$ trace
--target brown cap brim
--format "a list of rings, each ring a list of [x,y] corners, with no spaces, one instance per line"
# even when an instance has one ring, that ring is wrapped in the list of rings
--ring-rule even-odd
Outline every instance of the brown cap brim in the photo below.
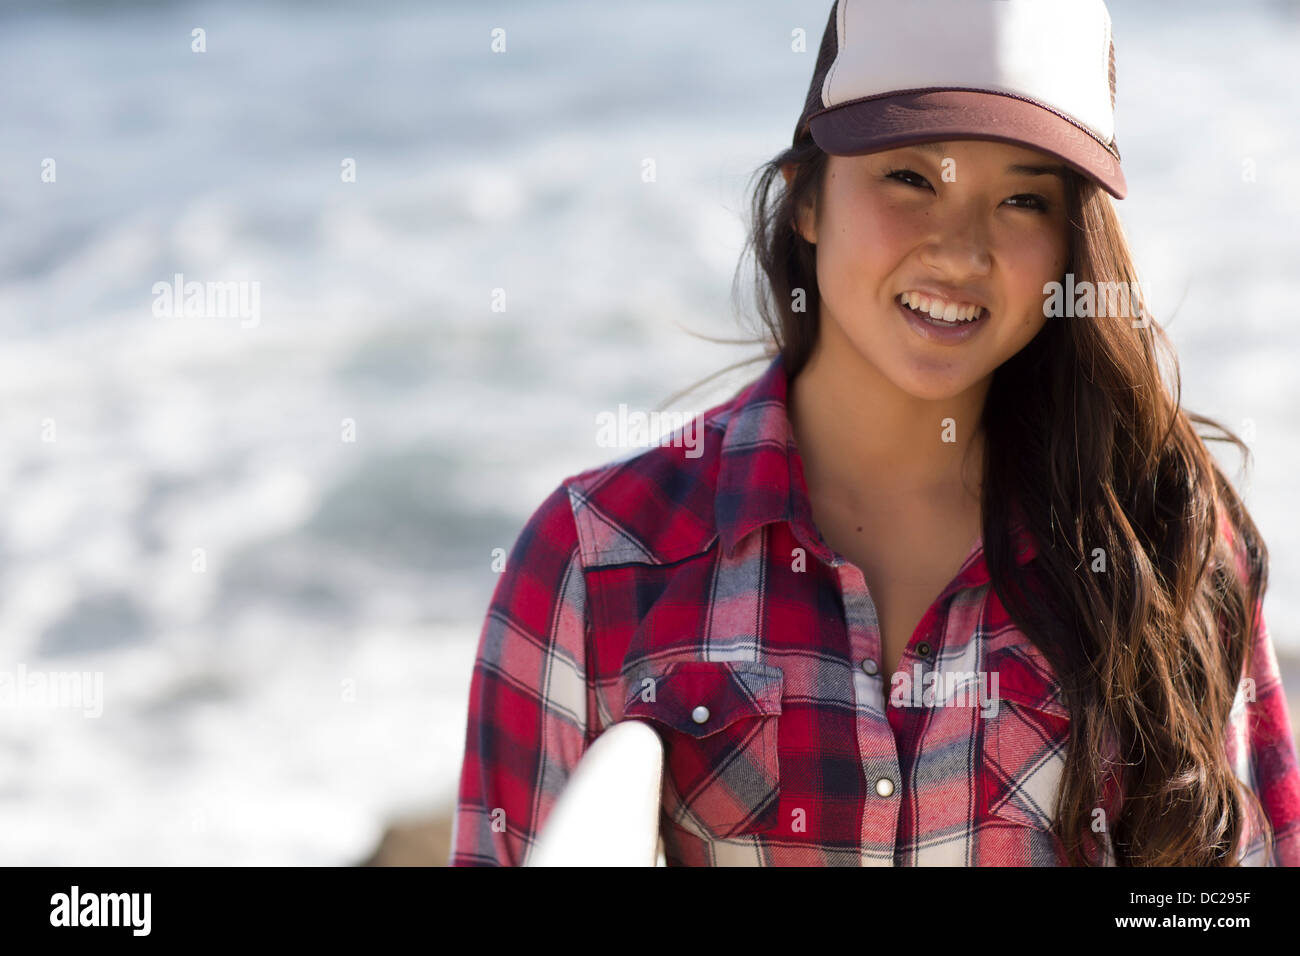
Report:
[[[1117,199],[1125,198],[1127,187],[1118,156],[1082,127],[1040,104],[1013,95],[971,90],[932,90],[895,93],[854,101],[812,115],[807,123],[815,143],[829,155],[858,155],[914,144],[952,139],[985,139],[1020,145],[1053,155],[1084,175],[1095,180]]]

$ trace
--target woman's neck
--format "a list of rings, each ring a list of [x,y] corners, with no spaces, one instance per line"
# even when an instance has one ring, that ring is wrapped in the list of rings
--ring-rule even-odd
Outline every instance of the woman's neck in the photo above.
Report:
[[[864,361],[847,342],[826,349],[821,335],[809,359],[789,386],[788,409],[810,494],[839,510],[854,512],[917,502],[932,502],[936,508],[958,511],[978,510],[985,442],[980,419],[990,379],[952,398],[925,400],[904,392]]]

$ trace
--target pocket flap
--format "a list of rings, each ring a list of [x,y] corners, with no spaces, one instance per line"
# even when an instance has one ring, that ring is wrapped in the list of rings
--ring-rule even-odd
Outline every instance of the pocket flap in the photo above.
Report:
[[[1027,693],[1013,687],[1000,687],[997,696],[1001,700],[1010,701],[1021,708],[1040,712],[1056,717],[1069,719],[1069,711],[1059,693]]]
[[[779,668],[750,661],[686,661],[639,668],[628,676],[624,718],[648,718],[681,733],[700,738],[707,737],[742,719],[781,714],[782,672]]]
[[[990,655],[988,666],[990,673],[996,674],[998,684],[992,696],[1014,702],[1021,707],[1060,717],[1068,717],[1069,712],[1064,700],[1062,689],[1045,657],[1038,649],[1022,639],[1022,643],[996,648]]]

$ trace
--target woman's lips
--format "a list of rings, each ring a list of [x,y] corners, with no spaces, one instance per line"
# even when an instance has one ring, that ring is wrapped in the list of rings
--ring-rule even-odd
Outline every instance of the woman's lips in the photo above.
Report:
[[[902,303],[899,299],[894,299],[895,306],[902,316],[917,334],[930,341],[941,344],[955,344],[965,341],[974,335],[988,323],[990,316],[988,309],[983,309],[976,319],[966,322],[945,323],[940,320],[933,320],[928,316],[923,316]]]

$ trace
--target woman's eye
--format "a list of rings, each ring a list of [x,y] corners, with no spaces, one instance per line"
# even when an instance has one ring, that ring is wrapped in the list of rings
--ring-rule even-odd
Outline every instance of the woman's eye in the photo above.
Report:
[[[920,175],[909,169],[897,169],[886,172],[886,178],[894,178],[901,182],[908,182],[902,177],[910,177],[915,180],[920,181],[915,185],[928,185],[927,181]],[[913,185],[911,182],[907,184]]]
[[[1045,197],[1030,194],[1011,197],[1008,202],[1016,200],[1026,200],[1033,205],[1017,207],[1031,209],[1046,213],[1049,208],[1049,204]]]
[[[1046,214],[1050,208],[1050,203],[1045,197],[1035,194],[1022,194],[1009,198],[1007,202],[1012,203],[1015,208],[1022,208]],[[920,187],[928,187],[929,183],[924,177],[910,169],[895,169],[886,173],[884,178],[891,178],[909,185]],[[1021,206],[1020,202],[1029,203]]]

